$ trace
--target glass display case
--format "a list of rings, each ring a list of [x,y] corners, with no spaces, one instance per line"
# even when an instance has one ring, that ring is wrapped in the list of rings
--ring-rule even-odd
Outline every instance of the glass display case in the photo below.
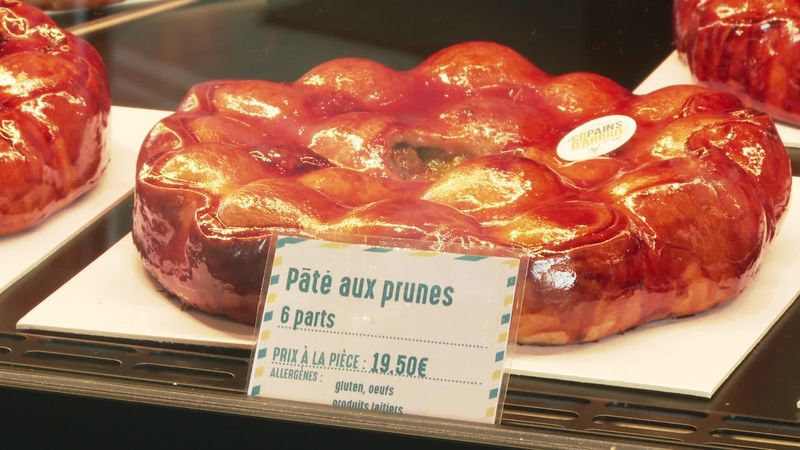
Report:
[[[536,375],[511,375],[499,425],[480,425],[448,420],[357,411],[302,403],[248,397],[247,389],[251,347],[161,342],[122,336],[19,328],[19,321],[69,281],[90,290],[92,282],[79,277],[94,261],[110,273],[137,270],[102,255],[131,236],[133,201],[132,184],[0,292],[0,396],[3,426],[0,436],[22,446],[62,439],[142,446],[157,442],[203,445],[249,444],[265,438],[280,446],[343,445],[448,448],[491,446],[552,448],[794,448],[800,445],[800,360],[795,349],[799,346],[800,307],[791,298],[774,323],[719,388],[708,397]],[[212,79],[257,79],[291,82],[322,62],[341,57],[366,57],[398,70],[410,69],[443,47],[466,41],[493,41],[516,50],[547,73],[592,72],[608,77],[633,91],[673,52],[672,3],[664,0],[597,0],[421,1],[387,2],[300,0],[128,1],[94,10],[76,9],[49,13],[57,23],[83,37],[98,50],[107,67],[113,106],[112,132],[120,139],[139,140],[125,143],[133,159],[144,135],[166,111],[174,111],[192,85]],[[103,297],[129,288],[111,284],[86,295],[84,304],[102,304]],[[788,148],[794,176],[800,168],[800,150]],[[686,368],[674,367],[676,377]]]

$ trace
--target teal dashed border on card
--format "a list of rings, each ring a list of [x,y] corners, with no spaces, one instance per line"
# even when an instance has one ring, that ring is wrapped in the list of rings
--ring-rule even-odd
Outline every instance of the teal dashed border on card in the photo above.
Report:
[[[395,249],[383,247],[370,247],[363,250],[366,252],[379,253],[387,253],[392,251]]]
[[[486,256],[468,255],[462,255],[455,258],[457,260],[475,262],[473,261],[478,261],[483,260],[487,258]]]
[[[507,281],[507,287],[511,287],[515,285],[517,277],[515,276],[511,276],[513,277],[509,277]]]
[[[503,369],[502,365],[506,355],[506,349],[508,337],[508,333],[506,332],[500,336],[506,335],[505,341],[501,338],[499,342],[503,345],[502,349],[496,352],[494,362],[497,364],[495,373],[502,373]],[[514,302],[513,301],[506,304],[502,311],[500,319],[500,325],[503,325],[502,329],[508,330],[510,326],[512,315]],[[500,392],[499,388],[494,388],[489,391],[488,400],[490,405],[487,409],[487,417],[489,417],[495,410]],[[509,296],[514,296],[516,290],[517,276],[512,276],[507,278],[506,287],[509,288],[506,294],[505,299]]]
[[[281,275],[277,274],[270,277],[270,285],[273,285],[278,284],[280,276]]]
[[[304,242],[308,239],[304,238],[301,238],[295,237],[286,236],[288,237],[282,237],[278,239],[276,247],[281,248],[285,246],[286,245],[295,244],[299,243]]]
[[[251,395],[255,396],[260,394],[261,386],[259,385],[257,385],[253,387],[251,391]]]
[[[257,355],[258,359],[262,359],[266,357],[267,355],[267,349],[265,348],[261,348],[263,349],[259,349]]]
[[[267,322],[272,320],[273,316],[273,311],[269,311],[264,314],[263,322]]]

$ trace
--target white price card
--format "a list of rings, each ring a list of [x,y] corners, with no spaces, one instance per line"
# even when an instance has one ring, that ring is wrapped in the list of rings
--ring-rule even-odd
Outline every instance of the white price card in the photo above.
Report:
[[[410,414],[486,423],[494,423],[501,393],[519,265],[519,259],[357,245],[292,237],[277,237],[271,273],[264,282],[261,315],[248,388],[251,395],[332,405],[347,408],[401,414]]]

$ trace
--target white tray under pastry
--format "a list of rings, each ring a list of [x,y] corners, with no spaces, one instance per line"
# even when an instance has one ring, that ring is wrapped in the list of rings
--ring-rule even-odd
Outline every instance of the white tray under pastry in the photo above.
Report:
[[[752,284],[733,301],[704,313],[685,318],[661,320],[622,334],[592,343],[551,347],[517,346],[509,371],[516,374],[683,394],[710,398],[720,386],[788,308],[800,292],[800,258],[796,258],[800,245],[800,177],[793,179],[792,198],[780,231],[767,250],[760,269]]]
[[[706,313],[677,320],[664,320],[594,343],[552,347],[517,346],[509,367],[511,373],[710,397],[714,392],[791,304],[800,289],[800,259],[796,258],[796,249],[800,247],[800,179],[795,178],[790,207],[780,232],[765,255],[760,272],[751,286],[734,301]],[[174,343],[185,343],[211,346],[248,348],[252,345],[253,328],[197,311],[183,311],[176,300],[165,295],[142,267],[129,235],[122,240],[20,320],[18,328],[23,329]]]
[[[0,291],[4,290],[80,231],[94,219],[123,199],[133,188],[135,176],[135,163],[140,144],[151,127],[169,112],[121,107],[112,107],[110,122],[110,134],[108,142],[110,149],[111,160],[100,180],[95,188],[52,216],[40,225],[22,232],[0,237],[0,255],[4,255],[0,260]]]
[[[249,348],[253,341],[253,328],[217,316],[206,314],[197,310],[183,310],[178,300],[166,294],[158,283],[151,278],[142,265],[129,233],[119,242],[21,319],[16,328],[23,330],[33,330],[148,341],[221,347],[234,347]]]

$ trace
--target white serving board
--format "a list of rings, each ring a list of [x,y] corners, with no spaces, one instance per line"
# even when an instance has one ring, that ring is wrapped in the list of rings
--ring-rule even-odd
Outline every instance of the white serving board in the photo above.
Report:
[[[673,51],[633,92],[637,94],[644,94],[670,85],[683,84],[697,84],[694,79],[689,68],[679,56],[677,51]],[[785,145],[791,147],[800,148],[800,128],[782,123],[776,123],[776,127]]]
[[[18,329],[43,331],[150,341],[222,347],[235,347],[250,348],[254,339],[252,327],[194,310],[183,310],[178,300],[167,295],[159,284],[144,269],[129,233],[124,238],[22,318],[17,325]]]
[[[517,346],[508,371],[515,374],[682,394],[710,398],[791,304],[800,292],[800,261],[797,257],[797,251],[800,247],[800,177],[793,179],[792,198],[780,231],[767,250],[760,269],[752,284],[733,301],[704,313],[687,318],[662,320],[592,343],[549,347]]]
[[[508,372],[525,375],[710,397],[790,305],[800,290],[800,261],[794,256],[800,245],[800,179],[794,178],[791,204],[780,232],[767,251],[760,272],[750,287],[735,300],[711,311],[688,318],[660,321],[595,343],[550,347],[518,346],[507,364]],[[223,347],[251,348],[254,336],[251,327],[193,310],[183,311],[178,301],[165,295],[143,268],[130,237],[127,236],[20,320],[17,328],[22,329],[173,343],[182,343]]]
[[[800,245],[800,179],[795,177],[790,207],[780,231],[765,256],[760,272],[750,287],[733,302],[703,314],[677,320],[663,320],[595,343],[550,347],[517,346],[508,368],[510,372],[525,375],[662,391],[709,397],[790,305],[800,289],[800,262],[793,256]],[[127,236],[20,320],[18,328],[23,329],[174,343],[181,343],[225,347],[251,348],[254,335],[251,327],[193,310],[183,311],[178,301],[165,295],[160,287],[144,270],[130,237]]]
[[[121,107],[112,107],[108,142],[111,158],[105,171],[95,188],[52,216],[41,224],[28,230],[0,237],[0,255],[7,255],[0,259],[0,291],[4,290],[52,253],[96,218],[122,200],[133,188],[135,177],[135,163],[140,145],[150,128],[169,112]]]

